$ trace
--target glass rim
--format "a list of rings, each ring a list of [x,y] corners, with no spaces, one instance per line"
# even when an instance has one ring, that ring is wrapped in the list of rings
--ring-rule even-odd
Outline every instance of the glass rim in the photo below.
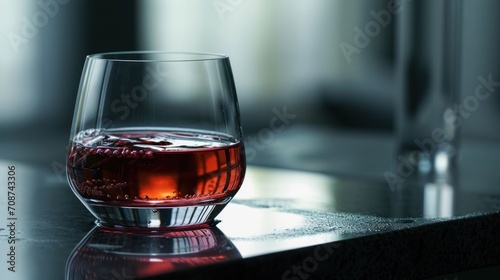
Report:
[[[220,60],[228,59],[228,55],[216,53],[202,52],[173,51],[119,51],[117,52],[110,52],[96,53],[87,55],[87,59],[92,59],[109,61],[120,62],[180,62]],[[156,56],[153,58],[141,58],[141,56]]]

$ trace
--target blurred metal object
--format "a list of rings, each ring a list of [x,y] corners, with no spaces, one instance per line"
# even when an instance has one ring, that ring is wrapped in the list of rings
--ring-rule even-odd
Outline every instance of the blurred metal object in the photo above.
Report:
[[[397,54],[396,61],[397,92],[396,131],[397,137],[396,152],[391,182],[400,185],[410,181],[422,186],[429,182],[445,182],[452,186],[456,186],[456,175],[460,125],[457,120],[460,92],[458,80],[460,73],[460,61],[462,9],[462,1],[438,1],[425,0],[421,1],[403,1],[397,24],[396,33]]]

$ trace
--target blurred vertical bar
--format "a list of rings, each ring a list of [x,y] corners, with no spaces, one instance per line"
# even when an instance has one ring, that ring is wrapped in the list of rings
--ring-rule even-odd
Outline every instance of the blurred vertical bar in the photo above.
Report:
[[[462,4],[461,0],[422,0],[418,1],[402,1],[401,12],[398,18],[396,30],[396,75],[397,79],[396,132],[397,142],[392,177],[385,177],[391,185],[411,183],[422,185],[428,182],[444,181],[453,186],[456,182],[457,157],[459,141],[459,128],[455,124],[456,114],[454,110],[460,96],[459,82],[460,68],[460,58]]]
[[[2,1],[0,12],[0,31],[3,37],[0,43],[0,131],[0,141],[8,139],[10,132],[28,122],[34,117],[37,104],[40,100],[41,95],[35,95],[34,93],[39,85],[35,81],[36,71],[31,67],[31,63],[36,57],[36,52],[33,41],[36,33],[24,25],[28,25],[26,15],[32,15],[36,10],[36,3],[31,3],[24,1]],[[26,38],[23,33],[23,26],[25,31],[32,38]]]

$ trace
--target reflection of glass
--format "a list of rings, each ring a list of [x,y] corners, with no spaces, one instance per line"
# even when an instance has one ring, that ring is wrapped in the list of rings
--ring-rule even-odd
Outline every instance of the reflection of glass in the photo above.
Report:
[[[242,183],[245,171],[245,159],[237,99],[229,59],[225,55],[185,53],[134,52],[89,55],[86,60],[75,110],[67,163],[68,178],[72,189],[90,211],[105,225],[117,228],[159,228],[198,225],[212,221],[238,191]]]
[[[454,191],[453,187],[445,182],[438,182],[436,183],[429,183],[424,186],[424,216],[433,218],[444,217],[452,217],[454,209]]]
[[[81,241],[73,251],[68,259],[66,270],[66,280],[93,279],[135,279],[160,275],[177,270],[227,261],[241,258],[239,251],[223,233],[216,227],[210,227],[181,231],[172,231],[159,233],[138,233],[120,232],[100,227],[96,227]]]
[[[419,216],[431,218],[446,217],[451,217],[457,213],[456,205],[457,198],[456,185],[452,184],[456,181],[456,173],[446,172],[436,172],[436,180],[424,182],[415,182],[409,181],[399,185],[398,189],[394,192],[391,192],[391,199],[392,211],[391,215],[395,217],[412,217]],[[438,166],[442,163],[438,160]],[[439,154],[437,158],[439,159]]]

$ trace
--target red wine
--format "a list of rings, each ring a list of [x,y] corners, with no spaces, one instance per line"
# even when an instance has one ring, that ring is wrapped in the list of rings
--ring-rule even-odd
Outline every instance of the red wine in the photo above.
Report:
[[[235,195],[242,183],[245,170],[245,160],[243,143],[225,136],[209,134],[180,132],[149,132],[93,133],[84,132],[77,135],[71,143],[67,164],[69,181],[73,188],[84,198],[97,203],[113,204],[124,206],[151,206],[152,204],[166,207],[199,204],[207,201],[224,200]]]

